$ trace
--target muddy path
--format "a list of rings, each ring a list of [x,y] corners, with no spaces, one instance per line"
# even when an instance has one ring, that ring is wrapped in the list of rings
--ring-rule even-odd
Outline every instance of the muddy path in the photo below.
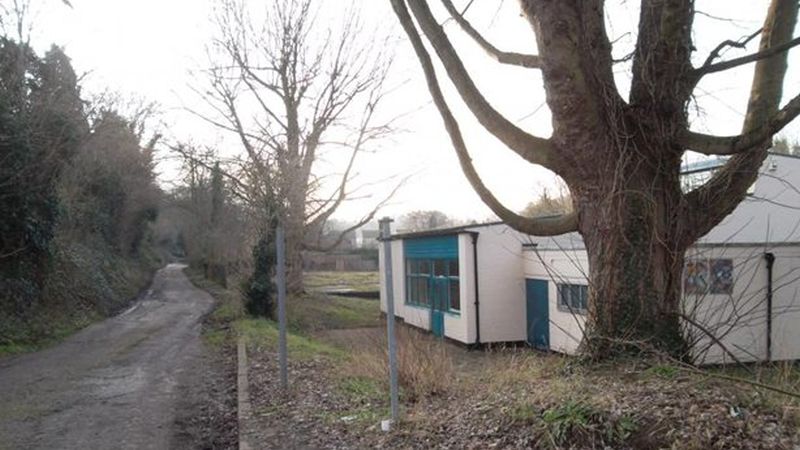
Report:
[[[193,286],[183,273],[181,265],[171,264],[157,272],[149,292],[129,309],[119,315],[88,327],[56,346],[39,352],[0,360],[0,449],[153,449],[182,448],[186,442],[179,438],[181,417],[186,415],[187,395],[203,390],[195,387],[203,375],[207,358],[200,336],[202,319],[212,308],[214,301],[209,294]]]

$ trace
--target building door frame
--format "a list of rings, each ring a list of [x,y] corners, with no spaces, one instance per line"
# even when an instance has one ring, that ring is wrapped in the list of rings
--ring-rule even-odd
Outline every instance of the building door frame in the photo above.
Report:
[[[549,281],[540,279],[526,279],[526,324],[527,334],[526,339],[528,344],[538,349],[545,350],[550,350],[549,298]]]
[[[444,313],[448,308],[447,302],[448,298],[447,296],[448,292],[449,282],[448,278],[443,276],[433,276],[430,281],[431,285],[429,291],[431,295],[430,312],[430,320],[431,332],[438,337],[443,337],[445,333],[444,328]]]

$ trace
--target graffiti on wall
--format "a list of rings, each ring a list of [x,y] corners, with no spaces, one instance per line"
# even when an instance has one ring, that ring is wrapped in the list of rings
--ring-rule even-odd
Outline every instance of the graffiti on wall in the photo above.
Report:
[[[733,266],[732,259],[703,259],[687,260],[684,272],[683,285],[685,294],[693,294],[697,295],[708,294],[732,294],[734,281]]]

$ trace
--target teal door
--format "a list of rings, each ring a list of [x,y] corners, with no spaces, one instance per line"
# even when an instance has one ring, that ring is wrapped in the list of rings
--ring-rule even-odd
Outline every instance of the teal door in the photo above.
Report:
[[[549,308],[548,281],[544,280],[526,279],[526,305],[527,327],[527,340],[528,344],[543,350],[549,350]]]
[[[431,289],[431,307],[430,312],[431,316],[430,320],[431,326],[431,331],[436,337],[444,337],[444,313],[447,309],[448,280],[443,277],[434,276],[431,281],[432,284]]]

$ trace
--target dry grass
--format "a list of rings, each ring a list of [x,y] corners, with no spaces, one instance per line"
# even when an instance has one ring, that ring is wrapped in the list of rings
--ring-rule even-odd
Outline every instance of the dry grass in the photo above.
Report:
[[[800,428],[800,386],[800,367],[796,362],[790,361],[779,361],[751,366],[749,373],[740,367],[721,367],[710,370],[712,374],[721,374],[759,383],[796,394],[792,396],[741,383],[738,387],[740,401],[751,407],[767,408],[780,412],[784,420]]]
[[[520,348],[497,351],[487,359],[491,364],[483,370],[482,383],[488,382],[493,386],[499,388],[510,386],[528,386],[541,382],[541,378],[549,378],[555,375],[565,366],[568,359],[557,355],[547,355],[532,351],[526,348]]]
[[[453,361],[448,351],[447,344],[431,336],[400,325],[397,329],[397,343],[398,381],[403,399],[407,402],[414,402],[425,398],[442,395],[451,390],[456,379]],[[374,340],[372,345],[353,351],[343,369],[345,376],[373,379],[388,389],[388,352],[385,338]]]
[[[307,289],[312,292],[317,291],[340,290],[347,289],[355,291],[379,291],[379,272],[330,272],[320,271],[318,272],[306,272],[304,275],[304,282]]]

